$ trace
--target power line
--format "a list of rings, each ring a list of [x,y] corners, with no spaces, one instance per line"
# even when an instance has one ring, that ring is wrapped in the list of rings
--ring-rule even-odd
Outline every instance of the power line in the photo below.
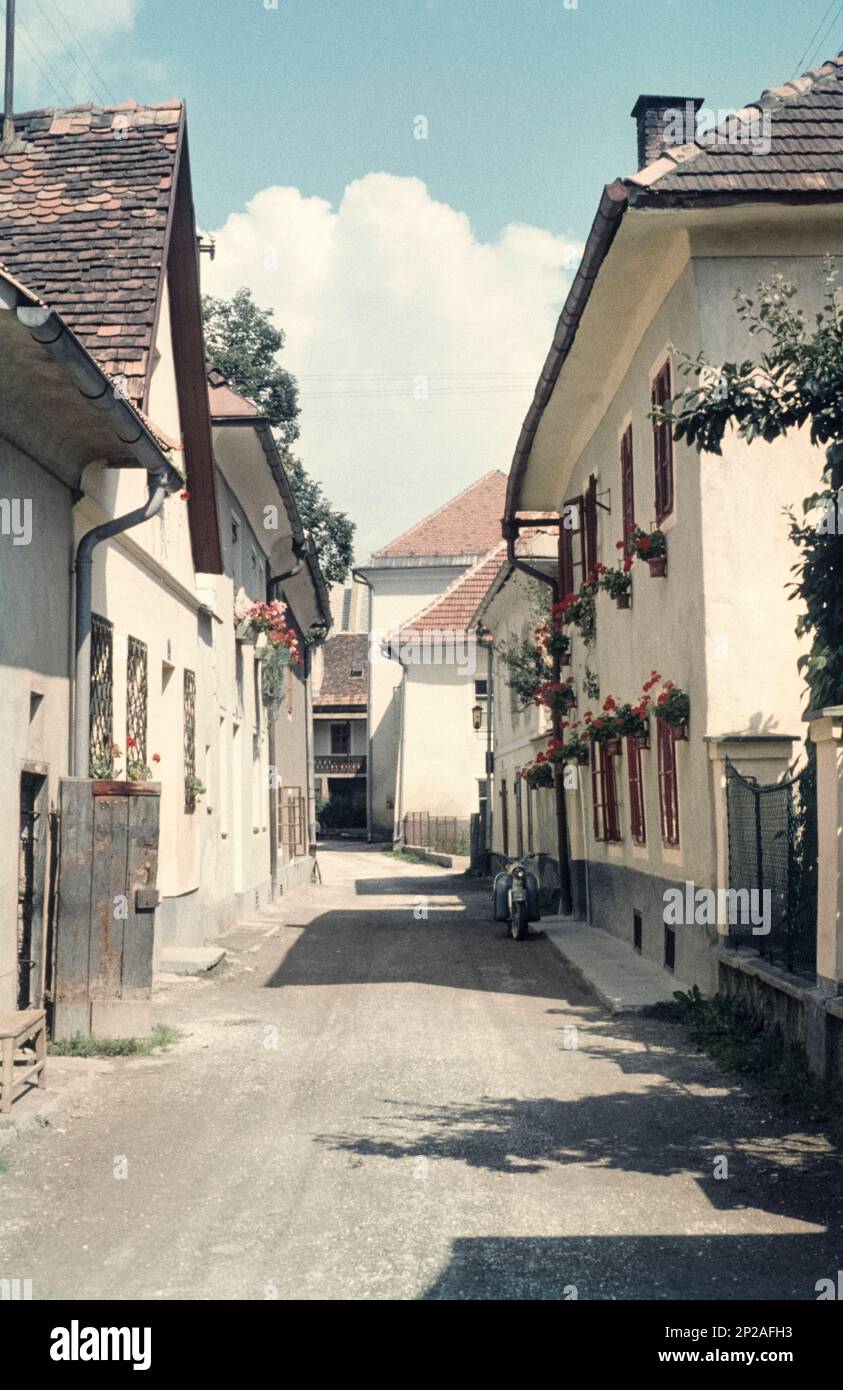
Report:
[[[61,19],[71,37],[85,58],[101,89],[112,104],[117,104],[117,99],[106,81],[102,76],[67,18],[59,8],[55,0],[50,0],[52,7]],[[67,51],[84,77],[84,72],[72,52],[64,45]],[[60,38],[48,16],[44,14],[56,34]],[[40,11],[44,13],[39,0],[35,0]]]
[[[811,60],[811,67],[815,65],[818,57],[820,57],[825,44],[830,34],[833,30],[843,10],[843,0],[841,1],[833,17],[822,36]]]
[[[835,4],[835,0],[831,0],[830,4],[819,22],[805,50],[797,64],[794,76],[800,76],[805,70],[804,65],[809,55],[826,19],[831,12]]]
[[[81,76],[86,88],[91,86],[91,78],[84,70],[73,52],[57,29],[53,21],[42,5],[40,0],[34,0],[40,14],[51,30],[64,54],[68,57],[75,66]],[[100,98],[100,92],[95,92],[96,97]]]
[[[39,60],[40,49],[30,35],[26,27],[18,17],[16,21],[16,33],[20,31],[19,35],[23,42],[32,61],[56,98],[60,107],[74,100],[58,74],[55,75],[60,86],[64,87],[66,95],[63,95]],[[5,22],[5,6],[4,4],[0,16]],[[41,54],[47,63],[46,56]]]

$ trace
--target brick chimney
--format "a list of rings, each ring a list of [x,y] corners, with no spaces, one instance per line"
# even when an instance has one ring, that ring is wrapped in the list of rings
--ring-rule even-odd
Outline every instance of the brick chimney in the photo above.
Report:
[[[631,113],[637,124],[638,169],[658,159],[666,148],[691,142],[694,138],[696,127],[696,115],[703,103],[703,98],[692,98],[680,96],[640,95]]]

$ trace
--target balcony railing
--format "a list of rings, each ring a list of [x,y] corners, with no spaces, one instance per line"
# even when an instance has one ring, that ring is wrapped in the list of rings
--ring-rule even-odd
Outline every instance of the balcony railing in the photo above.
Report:
[[[348,754],[315,755],[315,774],[320,775],[327,775],[344,774],[356,776],[362,776],[366,774],[367,756]]]

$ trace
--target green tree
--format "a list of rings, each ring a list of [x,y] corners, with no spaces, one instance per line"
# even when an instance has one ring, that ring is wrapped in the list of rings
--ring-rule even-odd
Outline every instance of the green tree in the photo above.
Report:
[[[273,311],[260,308],[254,301],[249,288],[241,287],[230,300],[203,296],[203,309],[206,349],[209,359],[238,390],[258,406],[276,431],[280,442],[290,446],[298,437],[300,407],[297,383],[292,374],[278,364],[277,355],[285,345],[285,334],[272,323]]]
[[[204,296],[203,303],[207,356],[238,391],[256,403],[273,427],[304,529],[312,539],[327,584],[344,583],[353,559],[354,525],[345,514],[333,509],[320,484],[308,474],[301,460],[290,451],[299,434],[300,403],[296,378],[278,363],[277,354],[284,348],[285,333],[272,322],[273,311],[256,305],[248,288],[242,287],[228,300]]]
[[[803,520],[799,523],[790,511],[790,535],[800,552],[791,594],[805,605],[797,620],[797,635],[812,634],[811,650],[799,663],[808,684],[812,708],[843,703],[843,552],[836,520],[843,495],[843,314],[834,266],[827,259],[824,301],[810,328],[796,301],[796,288],[779,276],[758,285],[756,301],[737,291],[738,314],[752,335],[762,338],[767,346],[756,361],[727,362],[719,366],[677,352],[682,371],[698,381],[652,414],[671,425],[674,437],[718,456],[727,427],[735,427],[741,439],[772,441],[801,426],[808,426],[812,444],[826,444],[826,464],[817,491],[802,502]]]

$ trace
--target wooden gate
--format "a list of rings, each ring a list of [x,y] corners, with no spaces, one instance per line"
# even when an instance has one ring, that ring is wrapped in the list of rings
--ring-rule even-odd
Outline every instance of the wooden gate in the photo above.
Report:
[[[53,1034],[56,1039],[91,1033],[115,1036],[148,1032],[153,968],[154,914],[158,899],[156,884],[159,829],[160,783],[144,782],[101,782],[84,779],[62,779],[60,786],[60,858],[56,936]]]

